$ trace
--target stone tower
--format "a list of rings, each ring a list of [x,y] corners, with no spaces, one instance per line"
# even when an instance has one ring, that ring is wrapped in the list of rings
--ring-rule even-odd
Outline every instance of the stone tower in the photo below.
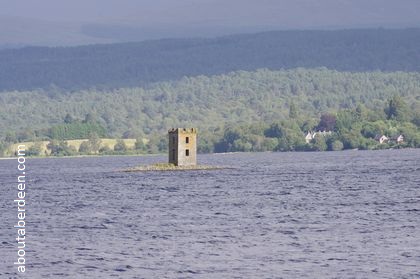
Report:
[[[197,164],[196,154],[197,146],[197,130],[194,128],[176,128],[168,131],[169,143],[168,153],[169,157],[169,163],[173,163],[177,166],[193,166]]]

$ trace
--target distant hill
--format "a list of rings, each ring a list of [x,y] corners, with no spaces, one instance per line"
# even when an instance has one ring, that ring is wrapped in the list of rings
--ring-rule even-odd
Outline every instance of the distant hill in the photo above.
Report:
[[[252,71],[261,68],[275,70],[302,67],[310,68],[325,67],[342,71],[420,71],[420,29],[401,29],[397,30],[373,29],[361,29],[359,30],[324,31],[280,31],[228,36],[211,39],[171,39],[129,43],[94,45],[75,47],[28,47],[20,49],[0,49],[0,91],[58,88],[69,90],[76,90],[86,88],[115,88],[119,87],[144,86],[152,83],[178,79],[184,76],[214,75],[240,70]]]
[[[212,37],[243,33],[251,33],[274,30],[330,30],[364,28],[397,28],[420,27],[420,1],[416,0],[387,1],[381,0],[280,0],[266,0],[262,1],[248,0],[159,0],[147,1],[127,0],[123,1],[85,0],[59,1],[53,0],[29,1],[3,1],[0,10],[0,45],[51,46],[70,46],[100,43],[117,43],[169,38]]]
[[[98,43],[112,43],[117,41],[111,39],[96,37],[83,33],[83,24],[81,23],[54,22],[46,20],[7,16],[0,14],[0,48],[15,48],[23,46],[69,46],[84,45]]]

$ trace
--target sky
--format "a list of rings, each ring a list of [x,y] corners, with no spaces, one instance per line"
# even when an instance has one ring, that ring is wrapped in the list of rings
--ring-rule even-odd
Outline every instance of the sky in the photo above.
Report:
[[[175,35],[174,36],[216,35],[222,32],[228,33],[267,30],[302,29],[328,29],[382,27],[388,28],[415,27],[420,27],[420,0],[233,0],[70,0],[0,0],[0,44],[6,42],[8,37],[13,37],[8,41],[15,43],[30,37],[29,31],[33,35],[40,33],[41,39],[47,33],[51,33],[45,41],[51,40],[55,32],[59,33],[60,26],[72,34],[73,38],[83,41],[95,37],[98,33],[110,40],[117,40],[112,32],[107,35],[107,30],[102,26],[122,26],[134,28],[143,28],[144,34],[138,38],[149,38],[153,32],[155,37]],[[94,27],[86,28],[86,24],[98,24]],[[166,29],[166,32],[157,32],[156,28],[160,30]],[[97,25],[101,25],[100,31],[96,30]],[[118,41],[125,36],[119,36]]]
[[[319,25],[367,24],[371,22],[418,22],[420,15],[420,0],[252,0],[116,0],[6,0],[0,0],[0,14],[5,15],[53,21],[82,22],[138,22],[142,23],[165,22],[178,23],[200,21],[215,21],[219,20],[245,24],[249,22],[253,24],[306,25],[304,26]]]

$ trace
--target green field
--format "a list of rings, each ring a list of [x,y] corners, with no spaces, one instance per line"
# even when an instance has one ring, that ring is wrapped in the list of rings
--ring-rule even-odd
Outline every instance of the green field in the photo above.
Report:
[[[17,149],[18,145],[25,145],[26,149],[27,150],[33,146],[37,143],[40,143],[41,147],[41,151],[40,156],[49,156],[51,152],[47,147],[50,141],[41,141],[37,142],[30,141],[26,142],[16,143],[9,147],[5,155],[8,156],[13,156],[13,155]],[[101,147],[108,146],[112,151],[116,144],[118,139],[104,138],[105,139],[100,139],[101,143]],[[67,140],[68,146],[73,147],[77,150],[79,150],[81,144],[88,141],[88,139],[78,139],[76,140]],[[122,139],[126,145],[128,149],[135,149],[136,139]],[[147,139],[143,139],[143,143],[147,144],[148,140]]]

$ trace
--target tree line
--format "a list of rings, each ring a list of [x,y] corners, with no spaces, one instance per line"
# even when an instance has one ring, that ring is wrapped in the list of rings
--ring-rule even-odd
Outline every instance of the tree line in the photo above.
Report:
[[[363,73],[339,72],[325,68],[313,69],[299,69],[272,71],[263,69],[253,72],[240,71],[211,77],[203,76],[184,78],[176,82],[165,82],[146,87],[121,88],[109,91],[96,89],[75,91],[45,90],[0,93],[0,141],[3,147],[14,142],[52,140],[66,140],[76,138],[87,138],[94,133],[100,138],[107,137],[124,139],[131,138],[151,139],[151,147],[155,153],[164,145],[160,139],[171,127],[195,127],[199,129],[202,141],[207,147],[201,147],[208,152],[212,152],[215,144],[222,150],[223,143],[216,144],[228,128],[277,123],[287,131],[294,130],[302,133],[314,128],[318,123],[322,114],[331,114],[339,116],[337,125],[360,122],[354,120],[348,112],[363,106],[369,116],[368,122],[383,121],[382,131],[386,125],[394,127],[393,121],[400,123],[409,123],[418,127],[420,116],[420,73],[386,72],[367,72]],[[326,117],[322,130],[332,130],[333,119]],[[274,137],[256,133],[272,142]],[[393,106],[389,107],[388,100],[392,101]],[[401,113],[402,109],[411,113]]]
[[[420,73],[412,73],[396,72],[392,73],[376,72],[359,73],[339,72],[323,68],[317,69],[300,69],[273,71],[263,69],[253,72],[240,71],[211,77],[203,76],[184,78],[176,82],[166,82],[147,87],[121,88],[109,91],[94,89],[77,91],[41,90],[0,93],[0,140],[11,139],[22,142],[46,135],[35,134],[35,131],[45,130],[62,123],[67,114],[82,122],[88,114],[104,128],[108,136],[114,138],[124,138],[151,137],[155,134],[163,134],[171,127],[196,127],[203,131],[211,131],[222,129],[228,125],[237,125],[243,123],[266,123],[288,119],[289,106],[293,104],[301,117],[309,118],[318,118],[322,113],[354,108],[359,104],[363,104],[367,109],[374,110],[378,116],[384,116],[383,108],[387,100],[396,95],[400,96],[418,119],[420,108]]]
[[[387,102],[383,114],[378,115],[376,111],[367,109],[364,105],[360,104],[355,109],[342,109],[335,113],[325,113],[316,121],[294,116],[295,112],[293,106],[290,107],[289,119],[280,121],[270,124],[257,124],[229,127],[224,130],[223,137],[215,142],[213,148],[213,152],[262,151],[334,151],[346,149],[359,149],[363,150],[372,149],[397,148],[412,147],[416,148],[420,147],[419,118],[413,118],[413,113],[401,97],[395,96]],[[378,136],[384,136],[392,140],[382,143],[378,142]],[[312,131],[318,131],[313,138],[306,139],[305,135]],[[401,142],[397,142],[396,138],[402,134]]]
[[[345,149],[378,149],[391,148],[420,147],[420,124],[419,119],[400,96],[394,96],[387,101],[382,114],[378,115],[378,111],[367,109],[363,104],[359,104],[353,109],[342,109],[334,113],[322,113],[319,119],[309,119],[302,117],[294,103],[289,104],[288,119],[269,123],[238,124],[199,133],[198,153],[281,151],[337,151]],[[104,144],[94,128],[89,133],[88,140],[81,143],[78,150],[66,142],[61,136],[57,138],[54,133],[50,133],[50,139],[47,147],[49,156],[64,156],[86,154],[120,155],[125,154],[151,154],[167,152],[167,134],[153,135],[145,142],[143,138],[137,138],[133,148],[128,148],[124,140],[119,139],[112,148]],[[38,156],[43,155],[41,146],[39,142],[29,148],[28,155]],[[382,135],[395,141],[381,142],[377,141]],[[74,120],[60,125],[61,126],[73,126]],[[311,132],[316,132],[313,137],[308,138],[304,135],[311,135]],[[63,120],[68,122],[69,115]],[[395,140],[401,135],[401,141]],[[2,146],[6,146],[4,141]]]

